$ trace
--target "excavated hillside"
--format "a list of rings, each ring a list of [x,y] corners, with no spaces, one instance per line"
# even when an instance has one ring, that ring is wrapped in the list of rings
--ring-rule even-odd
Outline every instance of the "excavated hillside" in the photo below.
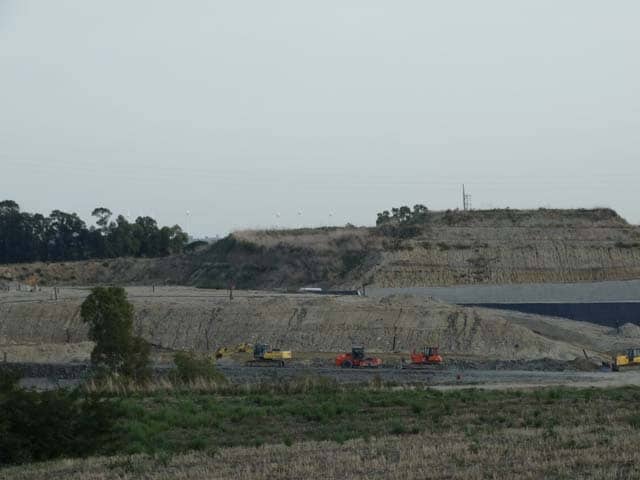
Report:
[[[248,342],[265,341],[274,346],[302,351],[338,351],[350,348],[352,342],[362,342],[372,351],[405,351],[427,344],[438,344],[445,353],[503,359],[526,359],[547,358],[570,360],[583,355],[582,348],[587,349],[591,355],[619,350],[638,341],[637,332],[618,333],[606,327],[508,312],[458,307],[434,301],[402,296],[387,297],[380,300],[361,297],[268,294],[256,292],[243,292],[232,300],[222,295],[189,288],[169,288],[129,287],[127,291],[136,311],[135,331],[157,346],[172,349],[192,349],[209,352],[219,346]],[[79,345],[87,341],[87,329],[80,319],[79,307],[89,290],[83,289],[59,289],[59,300],[52,300],[50,291],[28,292],[4,292],[0,294],[0,347],[11,345],[45,344],[49,350],[55,344]]]
[[[640,278],[640,228],[629,224],[612,210],[541,210],[504,210],[431,212],[421,223],[392,223],[375,228],[322,229],[298,231],[252,231],[235,233],[235,237],[244,243],[256,245],[267,251],[280,248],[305,249],[308,281],[335,286],[356,286],[365,282],[377,287],[398,287],[479,284],[570,282]],[[285,267],[277,268],[281,276]]]
[[[311,285],[326,287],[355,288],[365,283],[378,287],[406,287],[478,284],[581,282],[640,278],[640,227],[629,224],[610,209],[578,210],[507,210],[429,212],[417,221],[390,221],[377,227],[329,227],[312,229],[251,231],[240,231],[196,253],[157,259],[123,259],[69,263],[0,266],[0,283],[19,282],[33,277],[42,285],[81,285],[107,283],[130,284],[176,284],[225,289],[230,283],[245,289],[285,289]]]

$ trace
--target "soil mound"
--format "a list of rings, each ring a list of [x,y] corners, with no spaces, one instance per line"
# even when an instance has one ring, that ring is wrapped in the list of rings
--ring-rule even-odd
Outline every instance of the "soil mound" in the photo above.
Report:
[[[630,323],[626,323],[618,329],[618,335],[629,338],[640,338],[640,326]]]

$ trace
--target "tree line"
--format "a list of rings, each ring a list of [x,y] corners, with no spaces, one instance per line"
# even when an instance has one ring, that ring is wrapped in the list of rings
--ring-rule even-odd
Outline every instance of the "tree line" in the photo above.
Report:
[[[182,252],[188,241],[188,235],[177,225],[170,227],[159,227],[155,219],[148,216],[139,216],[132,224],[123,215],[119,215],[112,221],[113,213],[107,208],[101,207],[93,209],[92,216],[96,218],[96,226],[89,226],[75,213],[69,213],[54,209],[48,216],[37,213],[22,212],[18,204],[11,200],[0,201],[0,263],[14,263],[40,261],[65,261],[95,258],[111,258],[128,256],[141,257],[157,257]]]
[[[386,210],[377,214],[376,226],[379,226],[392,223],[407,224],[418,224],[427,223],[429,216],[429,211],[427,207],[421,204],[418,204],[413,207],[413,211],[409,206],[403,206],[391,209],[391,212]]]

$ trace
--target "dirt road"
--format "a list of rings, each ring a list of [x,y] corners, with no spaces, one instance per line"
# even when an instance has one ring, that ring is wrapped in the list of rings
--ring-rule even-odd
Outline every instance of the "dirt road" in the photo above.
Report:
[[[366,369],[342,369],[330,367],[263,367],[225,366],[219,368],[231,381],[239,383],[255,383],[263,381],[283,381],[302,376],[323,377],[335,380],[341,383],[389,383],[401,385],[414,385],[422,387],[455,388],[522,388],[548,386],[597,387],[604,387],[628,385],[640,385],[640,372],[632,371],[615,373],[607,371],[586,372],[568,371],[487,370],[447,368],[443,369],[405,370],[394,368]]]
[[[403,369],[388,367],[373,369],[343,369],[327,365],[317,366],[289,365],[284,367],[270,366],[248,366],[236,363],[227,363],[217,367],[229,381],[239,384],[274,383],[283,382],[307,377],[316,378],[320,377],[346,384],[360,384],[410,386],[418,388],[430,387],[441,389],[470,388],[513,389],[555,386],[578,387],[589,387],[640,386],[640,370],[630,370],[616,373],[609,371],[556,371],[509,369],[470,369],[453,367],[429,368],[423,370]],[[87,370],[80,364],[22,364],[25,368],[26,377],[22,381],[22,386],[43,389],[74,386],[80,382],[80,377],[87,376]],[[162,376],[169,370],[170,365],[157,365],[156,370],[157,375]]]

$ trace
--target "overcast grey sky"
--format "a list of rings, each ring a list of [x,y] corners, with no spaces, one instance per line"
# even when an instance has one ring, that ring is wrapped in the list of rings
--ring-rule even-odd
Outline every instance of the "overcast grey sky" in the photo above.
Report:
[[[16,200],[24,209],[48,212],[55,208],[75,211],[86,219],[94,206],[102,205],[122,213],[154,215],[161,223],[186,225],[194,234],[221,234],[236,228],[356,223],[373,224],[377,211],[403,204],[423,203],[434,210],[461,207],[460,184],[467,183],[475,207],[613,207],[635,224],[640,221],[637,184],[640,177],[640,1],[534,0],[433,1],[421,0],[192,0],[183,2],[154,0],[0,0],[0,197]]]

